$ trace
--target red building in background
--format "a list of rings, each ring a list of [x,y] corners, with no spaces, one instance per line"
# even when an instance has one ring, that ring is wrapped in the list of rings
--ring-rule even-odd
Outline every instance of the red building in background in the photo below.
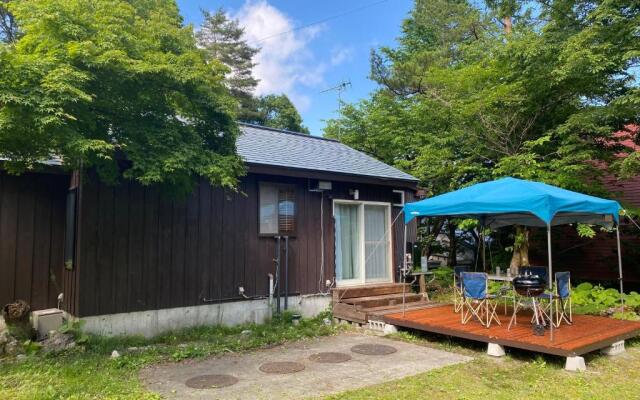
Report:
[[[608,282],[615,282],[618,278],[618,269],[615,233],[600,232],[592,239],[579,237],[574,227],[559,227],[554,229],[553,236],[553,245],[554,271],[571,271],[574,280]],[[640,230],[626,218],[621,218],[621,243],[623,262],[623,274],[625,283],[629,283],[628,287],[637,288],[640,284]],[[607,174],[602,178],[604,184],[611,193],[611,197],[616,199],[626,208],[640,209],[640,176],[636,176],[630,179],[619,180],[611,174]],[[628,148],[629,152],[640,151],[640,146],[633,140],[640,132],[640,125],[630,125],[623,131],[615,132],[616,142]],[[532,246],[531,251],[532,262],[547,265],[541,260],[546,260],[545,246]],[[621,158],[629,153],[620,153]],[[534,237],[534,241],[538,242],[540,238]],[[543,237],[540,242],[545,242]]]

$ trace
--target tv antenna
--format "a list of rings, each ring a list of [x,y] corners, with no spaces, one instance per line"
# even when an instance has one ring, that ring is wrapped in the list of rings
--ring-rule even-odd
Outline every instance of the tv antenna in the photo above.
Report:
[[[323,93],[332,92],[337,92],[338,107],[338,111],[339,115],[341,113],[342,97],[342,93],[352,86],[350,80],[346,80],[348,81],[343,81],[338,84],[337,85],[330,88],[324,90],[319,93]]]

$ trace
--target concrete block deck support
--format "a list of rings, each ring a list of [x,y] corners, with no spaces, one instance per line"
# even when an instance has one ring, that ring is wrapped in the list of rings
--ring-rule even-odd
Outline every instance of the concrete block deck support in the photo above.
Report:
[[[566,360],[565,366],[565,370],[575,372],[582,371],[586,371],[586,367],[584,358],[580,356],[574,356],[572,357],[567,357]]]
[[[386,335],[398,333],[398,330],[396,326],[394,325],[389,324],[385,324],[384,330],[383,331],[384,335]]]
[[[601,354],[609,356],[615,356],[621,354],[625,352],[625,344],[624,340],[613,343],[611,346],[600,350]]]
[[[494,357],[502,357],[506,354],[503,346],[495,343],[488,343],[487,354]]]

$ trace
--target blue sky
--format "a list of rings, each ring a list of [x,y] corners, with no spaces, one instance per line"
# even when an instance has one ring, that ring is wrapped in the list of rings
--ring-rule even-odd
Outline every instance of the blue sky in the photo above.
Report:
[[[366,97],[376,87],[368,78],[370,49],[393,44],[400,33],[401,23],[411,9],[412,0],[326,0],[322,1],[300,0],[227,0],[223,1],[177,0],[185,22],[198,26],[202,19],[200,9],[214,10],[221,6],[245,27],[250,44],[260,46],[262,50],[256,60],[259,64],[254,72],[261,81],[257,90],[259,94],[286,93],[298,108],[306,124],[314,135],[321,135],[325,120],[334,117],[337,106],[337,92],[319,93],[343,81],[351,81],[352,87],[343,93],[343,100],[353,102]],[[352,13],[284,34],[283,33],[357,9]]]

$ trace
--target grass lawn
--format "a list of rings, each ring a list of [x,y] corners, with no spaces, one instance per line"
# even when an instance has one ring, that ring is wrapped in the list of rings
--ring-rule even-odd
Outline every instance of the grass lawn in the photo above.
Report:
[[[264,325],[248,325],[230,328],[220,327],[205,327],[189,329],[164,335],[150,340],[139,337],[118,338],[108,339],[91,336],[86,345],[55,355],[34,355],[21,362],[10,362],[0,361],[0,399],[27,399],[31,400],[50,399],[159,399],[160,397],[145,390],[138,381],[138,371],[143,367],[153,363],[205,357],[226,352],[240,352],[300,339],[333,334],[339,331],[337,327],[324,325],[322,316],[311,320],[304,320],[297,326],[292,325],[285,317]],[[121,353],[121,357],[110,360],[110,354],[115,349]],[[250,330],[251,334],[242,334],[246,330]],[[135,346],[137,350],[126,350]]]
[[[510,351],[506,357],[496,359],[485,355],[486,345],[466,341],[448,340],[442,337],[402,332],[396,335],[396,339],[469,355],[476,358],[469,363],[451,366],[395,381],[366,388],[342,393],[329,399],[427,399],[431,400],[446,399],[617,399],[640,399],[640,340],[627,341],[625,354],[614,357],[600,356],[597,352],[586,356],[587,372],[577,373],[564,371],[564,358],[538,355],[522,351]]]
[[[31,356],[21,362],[0,362],[0,399],[155,399],[160,397],[146,391],[138,382],[138,370],[151,363],[177,361],[229,352],[241,352],[303,338],[335,334],[339,328],[324,325],[321,317],[313,320],[303,320],[299,326],[294,326],[284,320],[277,320],[265,325],[228,328],[212,327],[190,329],[161,336],[155,339],[131,338],[108,339],[92,337],[86,345],[62,354],[45,356]],[[444,368],[384,384],[338,394],[330,399],[528,399],[550,398],[557,399],[640,399],[640,340],[628,341],[626,354],[611,358],[594,354],[587,357],[588,372],[582,373],[570,373],[563,370],[563,358],[537,356],[531,353],[515,351],[500,359],[494,359],[485,355],[485,346],[477,343],[447,339],[442,337],[402,332],[395,339],[469,355],[476,359],[468,363]],[[114,348],[121,352],[121,357],[113,360],[108,357]],[[242,334],[245,329],[251,330],[251,334]],[[135,346],[138,350],[126,350]]]

